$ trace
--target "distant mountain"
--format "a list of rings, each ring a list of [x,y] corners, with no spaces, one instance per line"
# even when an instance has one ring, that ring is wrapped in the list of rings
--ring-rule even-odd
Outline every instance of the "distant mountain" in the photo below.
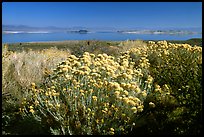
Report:
[[[2,25],[2,30],[5,31],[14,31],[21,30],[34,29],[33,27],[29,27],[24,25],[17,25],[19,26],[11,25]]]
[[[114,32],[112,31],[116,32],[117,30],[116,28],[110,27],[90,27],[76,26],[64,28],[54,26],[42,27],[33,27],[25,25],[2,25],[2,29],[3,33],[21,33],[36,32],[40,32],[38,31],[45,32],[62,32],[77,31],[75,32],[82,30],[86,30],[90,32]]]
[[[73,29],[74,31],[74,29],[77,30],[87,29],[87,27],[79,26],[72,26],[74,27],[70,27],[69,29]]]
[[[168,27],[164,28],[160,27],[155,28],[141,27],[136,27],[132,28],[128,27],[119,28],[111,27],[86,27],[80,26],[66,27],[68,28],[62,27],[51,26],[43,27],[35,27],[24,25],[4,25],[6,24],[2,25],[2,32],[5,33],[32,33],[41,32],[45,33],[60,32],[75,31],[86,30],[90,32],[131,32],[131,33],[136,31],[136,33],[147,32],[156,32],[156,34],[159,30],[159,33],[165,31],[163,32],[170,31],[185,31],[196,33],[202,33],[202,27],[191,27],[185,28],[179,27],[181,28],[172,27]]]
[[[65,28],[61,28],[53,26],[43,27],[34,27],[23,25],[2,25],[2,31],[20,31],[27,32],[36,31],[40,31],[55,32],[64,31],[67,29]]]

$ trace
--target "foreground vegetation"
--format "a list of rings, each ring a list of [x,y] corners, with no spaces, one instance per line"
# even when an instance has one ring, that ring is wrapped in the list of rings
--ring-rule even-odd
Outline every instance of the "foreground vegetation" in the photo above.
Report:
[[[49,48],[45,46],[35,44],[27,44],[28,49],[18,48],[26,43],[21,44],[15,49],[10,45],[3,46],[2,69],[2,128],[3,134],[30,134],[81,135],[98,134],[96,135],[131,134],[168,134],[197,135],[201,133],[202,126],[201,122],[202,100],[202,47],[188,44],[176,44],[165,41],[138,41],[106,42],[92,41],[87,43],[87,41],[79,42],[73,42],[63,48],[59,48],[62,43],[55,44],[55,48]]]

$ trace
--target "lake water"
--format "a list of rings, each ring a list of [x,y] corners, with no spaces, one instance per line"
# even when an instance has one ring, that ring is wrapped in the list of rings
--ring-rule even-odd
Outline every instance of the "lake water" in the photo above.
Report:
[[[27,33],[7,34],[2,34],[2,43],[9,43],[28,42],[35,42],[52,41],[56,41],[75,40],[111,40],[115,41],[128,40],[126,39],[133,40],[139,40],[137,39],[144,40],[185,40],[193,38],[202,38],[202,34],[181,35],[177,35],[157,34],[138,34],[118,33],[110,32],[108,33],[89,33],[85,34],[73,33]]]

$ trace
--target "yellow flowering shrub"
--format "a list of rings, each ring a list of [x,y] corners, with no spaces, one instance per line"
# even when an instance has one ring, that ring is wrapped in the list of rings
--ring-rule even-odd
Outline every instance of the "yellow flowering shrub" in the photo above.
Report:
[[[202,77],[202,47],[194,46],[193,47],[188,44],[179,44],[167,43],[167,41],[159,41],[157,42],[149,41],[146,48],[139,48],[141,47],[131,49],[127,52],[135,63],[138,64],[135,68],[139,67],[143,69],[143,74],[146,69],[146,73],[150,74],[154,79],[155,84],[169,88],[168,94],[162,92],[165,90],[154,87],[157,91],[161,91],[160,95],[155,96],[155,94],[149,94],[147,104],[150,100],[156,103],[157,109],[157,114],[158,119],[159,126],[164,125],[166,129],[158,127],[152,132],[160,132],[161,129],[165,132],[169,131],[168,132],[180,134],[194,134],[194,131],[198,131],[200,128],[200,124],[199,120],[196,121],[195,119],[201,119],[202,93],[202,83],[201,85]],[[175,111],[179,113],[179,115],[174,115]],[[173,118],[169,117],[171,116],[176,116]],[[192,127],[192,130],[187,128]],[[171,130],[167,129],[170,128]]]
[[[49,125],[53,134],[125,134],[138,122],[135,120],[143,111],[144,107],[143,103],[149,93],[151,92],[153,79],[150,75],[148,79],[144,79],[142,71],[134,68],[134,62],[129,61],[129,56],[125,55],[121,55],[117,60],[113,56],[109,56],[106,54],[100,54],[96,55],[85,52],[82,57],[77,57],[71,54],[65,61],[61,62],[53,72],[47,79],[48,82],[40,87],[36,87],[36,85],[32,84],[29,94],[26,98],[29,98],[26,103],[22,104],[23,114],[28,115],[33,115],[38,120],[47,119],[45,124]],[[144,80],[148,81],[145,84]]]
[[[119,46],[126,46],[122,49],[119,57],[110,56],[104,53],[92,54],[86,51],[82,56],[69,55],[67,59],[58,64],[56,68],[52,70],[41,85],[32,83],[29,90],[24,92],[20,110],[24,117],[32,116],[43,124],[50,128],[50,133],[58,135],[93,135],[97,134],[102,135],[151,133],[189,134],[198,134],[201,130],[200,126],[202,99],[202,87],[201,83],[202,79],[202,47],[195,46],[193,47],[187,44],[175,44],[164,41],[160,41],[156,42],[150,41],[146,44],[134,43],[134,41],[125,41]]]

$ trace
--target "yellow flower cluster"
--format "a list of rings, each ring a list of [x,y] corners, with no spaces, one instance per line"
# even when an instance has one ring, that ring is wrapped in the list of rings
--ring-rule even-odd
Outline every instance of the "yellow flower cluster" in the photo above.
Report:
[[[140,83],[143,76],[142,72],[142,68],[134,68],[135,63],[130,59],[130,55],[125,53],[118,58],[117,59],[113,57],[106,54],[100,54],[96,55],[85,52],[81,57],[77,57],[73,55],[71,55],[64,61],[60,63],[50,76],[50,80],[47,87],[43,89],[38,89],[35,84],[32,84],[32,93],[36,96],[33,99],[33,103],[35,103],[35,110],[39,113],[46,114],[45,110],[46,111],[50,111],[55,118],[55,119],[59,119],[59,115],[61,115],[63,119],[67,119],[64,114],[60,114],[63,112],[72,112],[71,114],[79,118],[86,114],[88,115],[87,124],[94,124],[91,122],[95,121],[99,126],[104,126],[106,121],[100,122],[100,119],[105,119],[108,117],[114,120],[121,119],[121,115],[122,113],[126,114],[124,121],[127,125],[131,118],[135,118],[141,111],[142,113],[144,107],[143,102],[147,95],[147,91],[150,91],[148,86],[141,87]],[[148,82],[143,85],[151,85],[153,80],[149,75]],[[107,131],[108,134],[115,134],[113,128],[110,128],[110,131]],[[148,61],[145,57],[142,61],[143,64],[147,64]],[[61,99],[60,96],[65,96]],[[67,108],[66,106],[72,106]],[[81,127],[85,127],[81,125]]]

